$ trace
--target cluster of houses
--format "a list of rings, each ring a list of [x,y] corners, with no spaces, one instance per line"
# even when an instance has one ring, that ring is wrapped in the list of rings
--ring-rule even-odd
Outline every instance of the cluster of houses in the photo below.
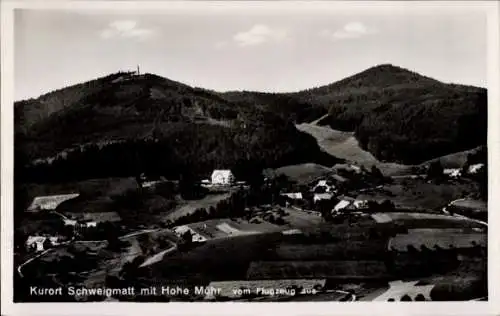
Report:
[[[26,241],[25,244],[26,250],[29,251],[40,252],[48,249],[54,246],[59,245],[60,241],[61,238],[56,236],[29,236]]]
[[[444,175],[445,175],[451,178],[459,178],[463,176],[465,171],[461,168],[448,168],[443,170]],[[469,166],[466,171],[465,173],[471,175],[472,175],[476,174],[482,170],[485,166],[483,163],[477,163],[479,164],[474,164]]]
[[[203,242],[211,238],[207,236],[205,236],[201,233],[191,228],[190,226],[186,225],[182,225],[180,226],[174,227],[173,230],[179,237],[181,237],[188,232],[191,234],[192,241],[195,242]]]
[[[49,213],[53,215],[58,216],[66,227],[72,227],[74,235],[81,235],[88,231],[89,229],[96,228],[99,223],[104,222],[116,222],[121,220],[120,216],[115,212],[81,212],[70,215],[67,216],[56,211],[57,208],[64,202],[79,197],[80,193],[73,193],[69,194],[65,194],[44,196],[35,197],[30,205],[25,211],[35,213],[40,212]],[[46,234],[44,235],[32,235],[28,237],[25,243],[25,246],[28,251],[42,251],[59,244],[61,240],[62,236],[51,236]],[[69,216],[74,218],[67,217]]]
[[[316,204],[323,200],[328,201],[337,196],[339,200],[332,209],[332,214],[338,214],[343,212],[356,210],[365,208],[369,205],[367,200],[360,200],[346,196],[338,196],[338,190],[335,184],[343,183],[349,180],[339,175],[334,175],[329,177],[329,180],[319,179],[316,184],[313,185],[311,191],[313,193],[312,198],[314,204]],[[291,193],[280,193],[285,199],[287,207],[292,203],[303,200],[305,199],[302,192],[295,192]]]

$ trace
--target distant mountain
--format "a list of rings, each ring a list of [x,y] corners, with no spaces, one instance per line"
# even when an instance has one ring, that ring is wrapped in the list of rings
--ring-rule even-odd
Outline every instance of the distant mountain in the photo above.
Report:
[[[320,150],[315,140],[311,136],[297,130],[294,124],[311,122],[337,130],[353,132],[361,148],[371,153],[380,161],[416,164],[448,154],[486,145],[487,121],[487,90],[482,88],[443,83],[402,68],[390,65],[379,65],[352,76],[328,85],[291,93],[230,92],[222,93],[193,87],[151,74],[137,75],[132,72],[122,72],[52,92],[35,99],[15,102],[15,116],[16,166],[23,166],[32,162],[30,174],[43,178],[57,166],[60,176],[129,176],[134,173],[147,171],[175,175],[188,172],[205,174],[214,168],[234,168],[251,173],[255,168],[272,167],[310,162],[331,166],[338,160]]]
[[[64,179],[135,175],[143,172],[155,174],[159,173],[173,177],[206,174],[214,168],[232,168],[240,172],[243,177],[250,175],[260,168],[313,161],[331,166],[339,160],[321,151],[313,137],[298,131],[292,123],[268,111],[241,103],[234,103],[210,91],[193,87],[151,74],[138,75],[134,73],[122,72],[52,92],[35,99],[15,103],[15,128],[16,173],[20,178],[49,179]]]
[[[331,84],[294,93],[279,94],[251,92],[228,92],[223,95],[233,102],[252,103],[297,123],[310,122],[321,117],[318,125],[327,125],[334,129],[344,131],[353,131],[362,148],[369,151],[380,160],[413,164],[455,152],[469,149],[486,144],[487,118],[487,90],[482,88],[452,84],[447,84],[405,69],[391,65],[385,64],[371,68],[352,76]]]

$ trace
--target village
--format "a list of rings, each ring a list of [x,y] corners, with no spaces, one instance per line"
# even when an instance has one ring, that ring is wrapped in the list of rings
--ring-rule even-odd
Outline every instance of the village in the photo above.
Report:
[[[259,186],[238,180],[229,169],[214,170],[209,179],[201,179],[193,185],[204,190],[202,195],[185,201],[181,206],[152,218],[154,224],[134,226],[111,207],[102,210],[73,209],[74,205],[91,209],[94,202],[85,200],[81,192],[58,192],[54,195],[34,196],[31,203],[24,212],[25,222],[51,219],[41,232],[32,231],[21,236],[24,247],[16,246],[18,257],[17,273],[20,278],[29,278],[39,263],[59,262],[69,255],[55,255],[61,251],[66,254],[68,247],[87,247],[80,255],[93,254],[101,261],[98,254],[105,249],[111,252],[110,260],[94,264],[88,271],[72,272],[84,278],[95,279],[90,284],[103,284],[110,275],[119,276],[132,265],[141,271],[160,264],[174,252],[191,250],[195,245],[217,240],[277,232],[283,235],[294,236],[323,223],[354,223],[360,219],[369,218],[378,223],[384,224],[402,218],[462,218],[487,227],[487,205],[472,194],[457,193],[452,201],[439,198],[432,208],[399,199],[389,191],[405,183],[415,181],[432,186],[436,180],[442,186],[468,185],[472,176],[485,169],[483,164],[474,164],[467,168],[443,169],[440,175],[431,174],[425,169],[422,173],[391,177],[384,176],[375,166],[370,170],[355,164],[348,163],[335,166],[327,173],[303,177],[292,174],[288,175],[271,170],[264,171]],[[168,180],[163,177],[149,177],[142,175],[136,179],[137,185],[132,192],[154,192],[167,183],[170,187],[180,186],[179,181]],[[483,237],[474,235],[472,240],[474,244],[485,246]],[[446,250],[450,247],[446,242],[434,241]],[[288,288],[295,283],[285,282]],[[240,285],[250,281],[239,280]],[[141,238],[148,239],[147,245]],[[398,243],[392,241],[393,248]],[[149,217],[148,213],[139,216]],[[259,293],[265,296],[266,290]],[[419,235],[417,239],[426,238]]]

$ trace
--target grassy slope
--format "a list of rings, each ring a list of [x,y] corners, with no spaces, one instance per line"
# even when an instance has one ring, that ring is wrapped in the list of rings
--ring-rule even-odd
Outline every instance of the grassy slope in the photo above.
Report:
[[[359,143],[352,132],[339,131],[328,127],[318,125],[314,123],[302,123],[296,125],[297,129],[301,131],[309,134],[316,139],[321,149],[326,152],[339,158],[354,162],[369,168],[373,165],[377,166],[386,176],[408,174],[412,165],[407,165],[396,163],[382,162],[375,157],[369,152],[360,147]],[[423,162],[417,166],[426,166],[435,161],[439,160],[444,168],[461,168],[467,160],[467,155],[476,152],[477,148],[469,150],[453,153]]]
[[[355,136],[362,148],[379,159],[415,164],[454,152],[466,150],[486,143],[486,90],[481,88],[443,83],[402,68],[391,65],[379,65],[334,83],[319,87],[292,93],[274,94],[243,91],[223,94],[228,99],[256,105],[289,118],[297,124],[312,122],[331,127],[337,130],[356,132]],[[366,155],[358,159],[371,161],[374,159]],[[397,169],[397,165],[385,165],[388,170]],[[324,112],[325,108],[330,112],[327,116]]]
[[[321,149],[330,154],[334,154],[338,157],[350,161],[355,162],[368,168],[375,164],[385,175],[393,175],[405,173],[409,168],[410,166],[394,163],[382,163],[369,152],[361,148],[358,142],[352,132],[347,132],[335,130],[331,128],[307,123],[297,124],[296,126],[298,130],[308,133],[316,139]]]
[[[310,163],[305,164],[291,165],[278,168],[273,171],[274,174],[278,175],[282,174],[288,176],[292,181],[296,181],[298,183],[308,183],[314,180],[319,177],[324,176],[332,172],[329,168],[318,164]]]

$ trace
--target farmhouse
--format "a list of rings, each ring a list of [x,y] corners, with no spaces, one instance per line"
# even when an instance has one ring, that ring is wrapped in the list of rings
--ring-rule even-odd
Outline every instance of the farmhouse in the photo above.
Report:
[[[63,202],[68,200],[73,199],[79,196],[79,193],[72,193],[74,194],[53,195],[49,196],[45,196],[35,197],[32,203],[27,209],[29,211],[53,210],[54,210]]]
[[[313,192],[316,192],[317,190],[317,189],[321,188],[325,191],[323,192],[331,192],[335,190],[335,186],[332,184],[331,184],[326,180],[319,180],[318,182],[313,189]]]
[[[444,169],[443,172],[446,175],[452,178],[457,178],[461,176],[461,170],[457,168],[452,168],[450,169]]]
[[[202,242],[207,240],[211,238],[209,236],[205,236],[194,230],[190,227],[186,225],[181,225],[183,226],[178,226],[173,228],[173,230],[178,236],[182,237],[185,233],[189,231],[191,234],[193,243],[194,242]]]
[[[212,184],[224,185],[228,185],[234,182],[235,179],[233,174],[232,174],[231,170],[214,170],[211,176],[211,180]]]
[[[332,194],[328,193],[319,193],[314,195],[313,200],[315,202],[317,202],[321,200],[330,200],[333,196]]]
[[[58,237],[35,236],[29,236],[27,240],[25,245],[28,250],[34,250],[38,252],[41,251],[45,250],[54,245],[58,245]]]
[[[470,166],[469,165],[468,173],[470,174],[474,174],[478,173],[481,169],[485,167],[485,165],[481,163],[477,164],[474,164]]]

